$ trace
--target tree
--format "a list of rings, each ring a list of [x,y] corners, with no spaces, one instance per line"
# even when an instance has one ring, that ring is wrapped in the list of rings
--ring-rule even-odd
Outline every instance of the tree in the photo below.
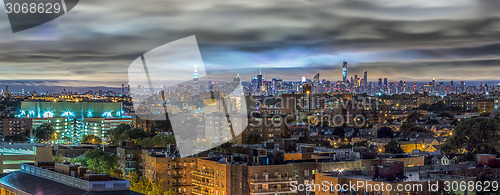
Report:
[[[16,141],[23,142],[28,140],[28,137],[24,134],[14,134],[16,135],[11,135],[5,136],[4,140],[7,141]]]
[[[176,140],[174,135],[173,134],[169,135],[160,134],[158,135],[153,136],[152,141],[156,148],[157,147],[165,147],[170,144],[176,144]]]
[[[414,126],[412,127],[408,130],[408,132],[412,132],[427,133],[434,133],[432,132],[431,131],[419,126]]]
[[[89,169],[99,173],[104,173],[109,174],[112,170],[116,168],[117,164],[116,158],[114,154],[100,150],[101,149],[94,149],[92,150],[88,150],[84,153],[82,157],[77,160],[81,162],[81,163],[89,168]]]
[[[448,106],[445,102],[441,101],[440,101],[433,104],[425,104],[425,103],[420,105],[419,108],[421,110],[426,110],[432,112],[436,112],[453,111],[459,111],[463,109],[456,107],[452,107]]]
[[[413,112],[409,114],[406,121],[407,122],[411,124],[415,124],[416,121],[421,119],[424,116],[421,113],[417,112]]]
[[[433,133],[433,132],[429,130],[419,126],[417,126],[411,123],[406,123],[406,122],[401,125],[400,130],[402,132],[406,132],[404,133],[410,132],[414,132],[429,133]]]
[[[178,195],[179,193],[172,189],[168,189],[164,194],[167,195]]]
[[[120,125],[113,129],[109,131],[109,135],[112,144],[117,145],[119,143],[120,139],[120,138],[125,131],[133,127],[129,126],[131,125],[125,124],[120,124]]]
[[[52,161],[53,161],[57,163],[62,163],[67,159],[60,154],[57,154],[59,155],[52,156]]]
[[[453,153],[483,154],[498,154],[500,151],[500,123],[497,119],[483,118],[474,118],[472,119],[467,119],[460,122],[455,128],[451,136],[448,138],[443,147],[443,150]]]
[[[386,153],[400,154],[404,153],[404,151],[401,146],[397,141],[393,139],[394,140],[392,140],[386,145],[384,147]]]
[[[44,123],[34,129],[33,134],[34,140],[45,142],[51,140],[54,133],[54,130],[50,124],[46,124]]]
[[[246,136],[243,137],[243,143],[246,144],[260,144],[262,140],[262,136],[259,134],[255,132],[252,132]]]
[[[83,135],[81,141],[81,143],[98,144],[100,144],[102,142],[101,138],[93,134],[88,134],[90,135]]]
[[[220,152],[223,153],[230,153],[232,152],[232,148],[233,144],[232,142],[226,142],[216,147],[215,150]]]
[[[167,147],[167,145],[172,144],[176,144],[175,136],[174,135],[170,135],[158,134],[151,138],[147,137],[148,138],[139,138],[134,140],[136,144],[138,144],[144,147]]]
[[[380,138],[392,138],[394,137],[394,133],[390,127],[383,127],[379,129],[377,133],[377,137]]]
[[[154,121],[151,128],[152,129],[156,132],[173,132],[172,126],[169,119],[165,120],[162,120]]]
[[[130,181],[130,190],[141,193],[151,195],[175,195],[179,194],[175,191],[171,189],[166,190],[166,186],[162,185],[162,184],[161,180],[155,182],[143,177],[141,177],[135,172],[130,172],[125,178]]]
[[[149,137],[148,133],[139,128],[131,128],[127,130],[122,134],[122,136],[125,135],[130,139],[140,139]]]
[[[127,124],[121,124],[109,132],[109,136],[113,145],[117,145],[120,141],[124,141],[136,139],[141,139],[148,138],[149,134],[138,128],[134,128]]]
[[[430,106],[429,111],[435,112],[436,111],[446,111],[450,109],[448,105],[447,105],[442,101],[440,101],[435,103]]]
[[[401,126],[399,130],[399,131],[404,132],[409,132],[411,128],[415,126],[415,124],[414,123],[404,122]]]

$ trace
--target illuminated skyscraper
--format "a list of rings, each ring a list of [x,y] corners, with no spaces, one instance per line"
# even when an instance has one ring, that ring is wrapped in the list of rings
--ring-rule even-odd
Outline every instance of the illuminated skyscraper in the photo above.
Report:
[[[319,76],[320,76],[318,72],[317,74],[315,74],[313,78],[314,84],[315,87],[319,86],[319,82],[320,80]]]
[[[347,84],[348,83],[347,76],[347,68],[348,64],[347,66],[347,61],[344,61],[343,64],[343,80],[344,84]]]
[[[365,86],[366,87],[368,83],[367,76],[367,71],[365,71],[364,74],[364,79],[363,86]]]
[[[258,86],[259,88],[258,81],[257,77],[252,77],[251,82],[252,80],[252,86],[253,92],[258,92]]]
[[[195,69],[193,75],[193,90],[195,91],[199,90],[198,81],[199,78],[198,77],[197,67],[195,64]]]
[[[261,92],[259,91],[261,91],[261,87],[263,83],[263,80],[262,71],[260,68],[259,74],[257,76],[257,91]]]

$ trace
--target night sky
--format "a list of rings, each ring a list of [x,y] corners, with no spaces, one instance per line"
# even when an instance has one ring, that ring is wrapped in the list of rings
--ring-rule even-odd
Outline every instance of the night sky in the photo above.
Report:
[[[386,76],[391,81],[428,81],[435,77],[438,81],[461,80],[475,81],[484,80],[500,80],[500,0],[372,0],[246,0],[231,1],[209,0],[154,0],[83,0],[71,11],[62,17],[38,27],[17,33],[12,33],[2,3],[0,17],[0,84],[27,88],[63,86],[80,87],[118,87],[127,80],[127,69],[131,62],[141,54],[166,43],[192,35],[196,35],[207,73],[233,75],[240,73],[242,80],[248,80],[262,68],[266,79],[278,78],[296,81],[303,75],[310,79],[317,71],[327,80],[336,81],[341,79],[341,66],[343,59],[349,62],[349,77],[368,70],[370,82]]]

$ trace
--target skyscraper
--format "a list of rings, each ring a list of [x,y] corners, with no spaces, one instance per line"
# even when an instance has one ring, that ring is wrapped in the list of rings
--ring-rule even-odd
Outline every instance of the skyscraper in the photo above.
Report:
[[[198,83],[198,77],[197,66],[196,64],[194,68],[195,68],[193,75],[193,90],[195,91],[199,90]]]
[[[259,91],[261,91],[261,87],[263,83],[263,80],[262,71],[260,68],[259,74],[257,76],[257,91],[261,92]]]
[[[367,76],[367,71],[365,71],[364,74],[364,79],[363,86],[366,87],[368,83]]]
[[[237,85],[236,86],[240,84],[241,81],[240,76],[238,73],[233,79],[233,84]]]
[[[251,84],[252,82],[252,89],[254,93],[258,92],[258,88],[259,84],[258,86],[258,81],[257,77],[252,77],[251,82],[252,80]]]
[[[318,73],[314,75],[313,79],[314,85],[315,87],[319,86],[319,82],[320,80],[319,75],[320,77],[319,73]]]
[[[450,90],[448,90],[452,93],[456,93],[456,88],[454,84],[454,81],[451,81],[450,84]]]
[[[343,65],[343,80],[344,84],[347,84],[348,83],[347,76],[347,70],[348,64],[347,66],[347,61],[344,60]]]

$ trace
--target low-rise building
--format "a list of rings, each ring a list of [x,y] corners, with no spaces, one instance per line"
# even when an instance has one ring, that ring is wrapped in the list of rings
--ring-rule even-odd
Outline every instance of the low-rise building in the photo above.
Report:
[[[166,148],[146,149],[142,150],[143,159],[142,163],[144,167],[143,173],[144,177],[156,182],[160,182],[168,188],[173,189],[181,194],[190,194],[192,187],[193,189],[192,177],[191,172],[197,168],[197,160],[201,157],[189,157],[181,158],[179,155],[175,145],[170,145]]]
[[[0,130],[2,134],[2,138],[4,138],[4,139],[9,136],[24,135],[28,135],[31,133],[32,127],[32,122],[30,118],[19,118],[9,117],[7,118],[0,118],[1,122],[0,123]]]
[[[0,150],[1,155],[0,156],[0,173],[9,172],[15,171],[20,169],[20,164],[22,163],[38,161],[48,161],[52,160],[52,147],[37,146],[33,146],[29,147],[29,146],[23,147],[26,149],[20,148],[16,148],[15,145],[10,145],[10,147],[3,146]]]
[[[117,159],[117,168],[121,170],[124,175],[127,175],[132,172],[135,172],[141,176],[144,175],[144,158],[142,154],[142,150],[139,146],[135,145],[131,142],[125,142],[123,145],[121,141],[120,146],[116,149]]]
[[[358,170],[354,171],[338,171],[322,173],[318,173],[314,184],[308,187],[303,185],[301,189],[298,184],[294,189],[313,192],[317,195],[362,194],[430,194],[444,188],[444,181],[455,182],[474,182],[477,178],[471,177],[438,173],[430,173],[424,169],[407,168],[412,170],[406,171],[401,162],[395,161],[388,161],[378,164],[374,164],[372,170],[362,171]],[[461,194],[474,194],[475,191],[466,191],[454,191],[454,193]],[[459,170],[462,166],[456,168]]]
[[[59,164],[52,162],[44,162],[38,161],[34,163],[22,163],[20,166],[20,171],[13,172],[0,178],[0,188],[1,194],[17,195],[42,194],[70,194],[74,195],[83,194],[109,194],[111,193],[125,195],[137,195],[142,194],[128,190],[130,186],[130,181],[112,177],[104,174],[96,174],[89,171],[84,167],[73,164]]]

